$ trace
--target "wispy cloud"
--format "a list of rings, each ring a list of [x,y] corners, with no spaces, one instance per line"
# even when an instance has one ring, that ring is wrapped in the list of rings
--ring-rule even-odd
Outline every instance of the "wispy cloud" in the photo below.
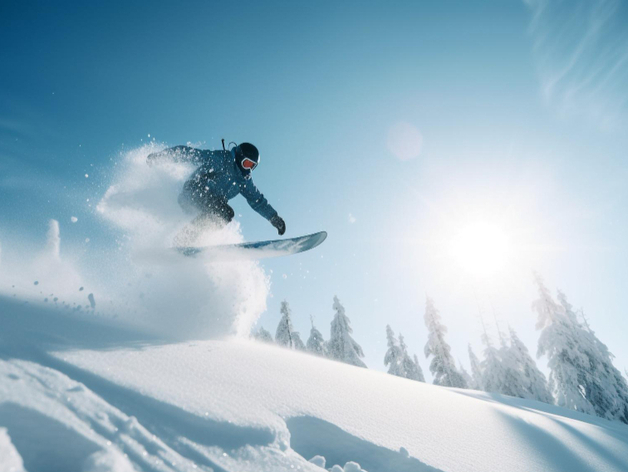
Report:
[[[544,98],[561,113],[567,116],[584,116],[603,129],[612,130],[625,127],[628,116],[628,30],[626,26],[628,19],[628,7],[621,0],[575,0],[566,2],[555,0],[524,0],[533,13],[530,30],[534,43],[534,54],[537,64]]]
[[[0,133],[7,134],[25,134],[28,130],[23,122],[6,117],[0,116]]]

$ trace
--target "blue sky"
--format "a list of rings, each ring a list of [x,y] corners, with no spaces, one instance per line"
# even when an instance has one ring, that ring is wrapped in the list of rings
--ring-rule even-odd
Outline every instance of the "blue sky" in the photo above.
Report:
[[[422,320],[426,293],[433,297],[444,318],[455,354],[466,362],[466,342],[479,346],[478,306],[501,323],[514,325],[533,351],[537,335],[534,331],[532,269],[544,275],[550,288],[561,287],[575,306],[584,309],[593,328],[617,356],[618,367],[628,366],[628,349],[622,341],[628,325],[624,312],[628,234],[626,174],[627,50],[625,2],[575,2],[572,9],[550,1],[360,2],[126,2],[95,4],[80,2],[3,2],[0,10],[0,239],[6,252],[7,240],[43,241],[48,218],[60,219],[65,240],[71,247],[88,237],[101,248],[115,247],[115,234],[96,217],[93,206],[107,188],[120,152],[153,139],[171,145],[193,142],[207,148],[219,148],[221,139],[254,142],[262,152],[262,164],[255,172],[255,182],[288,223],[288,237],[325,229],[330,236],[323,246],[308,254],[263,262],[271,273],[272,297],[260,323],[273,332],[279,319],[279,302],[286,297],[293,307],[296,327],[307,337],[310,313],[327,337],[334,293],[344,302],[369,364],[380,369],[385,349],[385,324],[402,331],[411,350],[421,354],[427,334]],[[477,221],[487,221],[502,228],[513,248],[508,266],[488,281],[476,281],[443,252],[458,230]],[[247,240],[272,238],[275,230],[238,199],[234,203]],[[399,127],[412,129],[422,136],[418,155],[402,161],[389,141]],[[63,228],[73,214],[82,224]]]

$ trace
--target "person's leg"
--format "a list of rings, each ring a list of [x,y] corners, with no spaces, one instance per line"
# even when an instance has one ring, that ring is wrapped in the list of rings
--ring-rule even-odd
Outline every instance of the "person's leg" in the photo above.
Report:
[[[184,213],[192,215],[197,213],[198,209],[191,197],[190,193],[185,191],[185,188],[180,194],[178,198],[178,203],[184,212]]]
[[[179,247],[192,246],[196,244],[200,236],[207,231],[211,231],[223,228],[234,218],[235,214],[233,209],[228,203],[226,199],[198,193],[190,193],[186,192],[184,187],[184,191],[179,198],[179,203],[184,210],[196,208],[200,213],[174,237],[174,245]]]
[[[217,223],[223,226],[229,223],[234,217],[234,210],[229,206],[226,198],[212,193],[211,188],[204,186],[203,181],[192,180],[188,180],[184,185],[183,189],[179,197],[178,202],[182,209],[187,213],[195,213],[200,211],[201,214],[205,214],[217,220]]]
[[[231,222],[235,215],[235,213],[233,209],[228,203],[225,199],[215,199],[207,202],[208,204],[206,209],[204,213],[208,214],[212,218],[216,220],[216,223],[222,227]]]

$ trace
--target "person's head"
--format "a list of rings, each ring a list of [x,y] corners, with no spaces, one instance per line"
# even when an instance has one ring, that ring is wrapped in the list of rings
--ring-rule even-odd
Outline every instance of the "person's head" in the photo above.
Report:
[[[248,174],[254,169],[256,168],[260,160],[260,155],[258,149],[253,144],[247,143],[242,143],[232,149],[237,165],[243,173]]]

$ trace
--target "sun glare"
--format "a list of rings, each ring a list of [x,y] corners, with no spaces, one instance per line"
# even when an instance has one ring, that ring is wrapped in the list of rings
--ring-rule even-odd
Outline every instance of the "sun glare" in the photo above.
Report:
[[[486,223],[479,223],[462,228],[451,243],[450,251],[453,259],[461,268],[473,275],[481,277],[488,277],[496,274],[505,266],[510,254],[510,245],[507,237],[503,230],[497,226]]]

